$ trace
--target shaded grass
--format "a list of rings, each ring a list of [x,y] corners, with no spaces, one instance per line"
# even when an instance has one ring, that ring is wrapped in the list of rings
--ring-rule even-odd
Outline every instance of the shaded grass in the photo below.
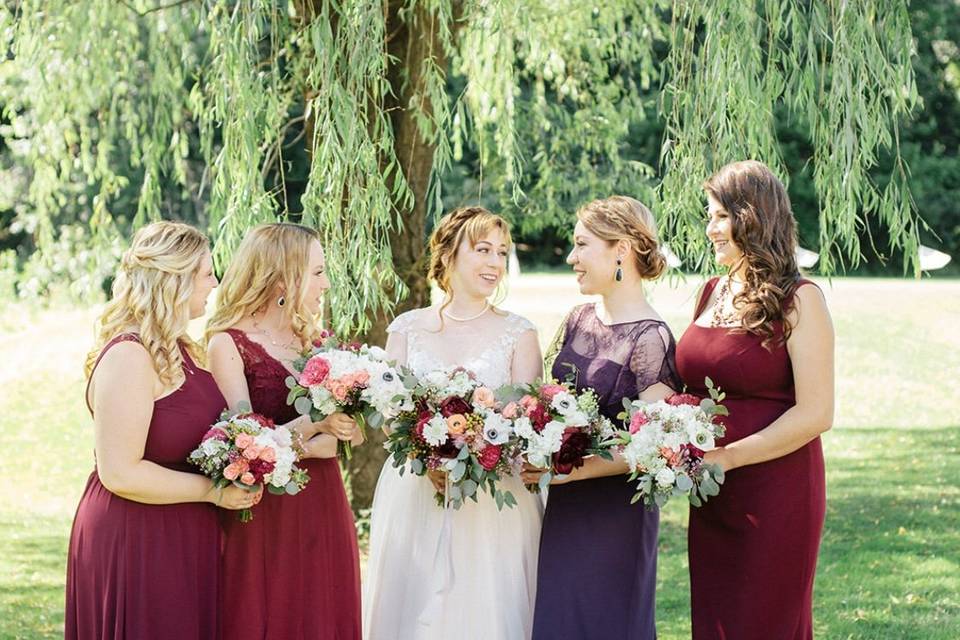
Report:
[[[960,636],[960,423],[957,414],[960,398],[954,381],[960,378],[960,334],[951,326],[960,313],[960,283],[954,281],[918,282],[842,279],[823,284],[837,330],[837,417],[835,429],[823,436],[828,478],[828,511],[816,582],[815,615],[817,638],[860,640],[954,640]],[[82,362],[91,337],[92,309],[60,309],[41,311],[17,309],[0,312],[0,452],[0,476],[9,479],[0,502],[0,639],[62,637],[65,558],[70,523],[87,476],[93,467],[92,432],[83,402]],[[657,603],[658,629],[663,640],[689,638],[688,580],[686,554],[687,506],[674,501],[662,513]],[[567,276],[534,274],[516,282],[504,306],[529,317],[541,328],[541,342],[548,342],[567,309],[582,300]],[[679,338],[690,318],[697,281],[692,279],[677,290],[658,285],[651,297]]]

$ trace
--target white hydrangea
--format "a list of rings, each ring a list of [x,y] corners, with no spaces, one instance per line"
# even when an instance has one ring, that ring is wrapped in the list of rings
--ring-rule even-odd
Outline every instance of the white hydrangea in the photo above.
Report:
[[[531,439],[536,433],[530,420],[530,419],[525,416],[521,416],[514,421],[514,433],[519,437],[525,439]]]
[[[656,472],[655,479],[658,485],[662,487],[668,487],[672,486],[675,480],[676,476],[673,470],[668,467],[665,467]]]

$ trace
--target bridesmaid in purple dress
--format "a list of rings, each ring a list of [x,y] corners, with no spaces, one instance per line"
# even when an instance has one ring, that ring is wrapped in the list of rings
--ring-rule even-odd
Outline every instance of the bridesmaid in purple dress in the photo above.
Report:
[[[233,640],[361,640],[359,553],[354,522],[336,458],[337,438],[362,443],[362,435],[353,419],[337,413],[315,424],[287,404],[286,378],[294,373],[292,363],[320,334],[319,314],[322,294],[330,287],[318,232],[297,224],[277,223],[258,226],[247,234],[224,275],[217,308],[207,327],[211,370],[231,409],[247,403],[253,410],[298,431],[304,442],[304,458],[299,465],[311,476],[308,485],[298,496],[267,495],[254,511],[254,520],[245,524],[232,517],[224,518],[224,556],[223,637]]]
[[[727,165],[705,184],[709,206],[707,234],[713,244],[717,262],[728,269],[726,276],[710,280],[700,296],[694,319],[679,343],[676,364],[691,393],[705,395],[704,378],[708,376],[727,393],[726,433],[718,449],[707,453],[707,461],[721,465],[728,473],[719,495],[690,512],[688,549],[691,581],[692,632],[694,640],[810,640],[813,636],[812,604],[814,577],[825,511],[825,479],[820,434],[831,427],[834,403],[833,329],[822,291],[800,276],[795,257],[796,227],[786,190],[766,166],[752,160]]]
[[[207,240],[197,229],[179,223],[157,222],[141,229],[124,255],[111,299],[99,320],[98,345],[87,358],[87,403],[94,418],[96,470],[90,475],[73,523],[67,559],[65,637],[69,639],[211,639],[219,634],[219,556],[221,540],[216,505],[231,509],[249,508],[261,495],[233,487],[219,490],[185,460],[226,405],[210,373],[200,367],[204,356],[186,334],[188,320],[202,315],[208,294],[216,285]]]
[[[628,467],[620,458],[610,461],[594,456],[563,479],[555,479],[550,487],[542,529],[533,640],[652,640],[656,637],[654,613],[659,512],[630,503],[635,488],[627,480]],[[578,211],[573,250],[566,260],[576,272],[581,293],[601,296],[601,302],[576,306],[568,316],[554,344],[553,377],[562,380],[573,371],[577,389],[592,388],[598,393],[602,414],[615,421],[625,399],[662,400],[679,388],[674,362],[675,343],[669,328],[647,301],[642,282],[658,277],[667,266],[658,246],[653,216],[645,206],[631,198],[615,196],[589,203]],[[536,482],[540,472],[531,469],[523,475],[526,482]]]

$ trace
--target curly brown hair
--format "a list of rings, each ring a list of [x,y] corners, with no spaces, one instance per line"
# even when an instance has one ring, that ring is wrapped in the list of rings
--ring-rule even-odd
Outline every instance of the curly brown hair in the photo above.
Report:
[[[763,345],[768,348],[774,343],[784,343],[789,337],[792,329],[786,317],[792,303],[792,296],[801,275],[796,259],[797,228],[786,188],[767,166],[757,160],[728,163],[703,184],[705,191],[717,201],[730,217],[733,241],[743,252],[741,262],[731,267],[730,273],[742,268],[746,285],[734,298],[734,305],[740,312],[743,330],[763,337]],[[778,337],[775,325],[782,322],[782,332]]]

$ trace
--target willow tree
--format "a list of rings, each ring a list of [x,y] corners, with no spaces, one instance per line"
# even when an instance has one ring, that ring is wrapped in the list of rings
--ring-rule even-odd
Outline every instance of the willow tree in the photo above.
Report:
[[[882,190],[869,177],[880,153],[897,154],[897,123],[918,102],[911,67],[912,42],[905,0],[758,0],[582,2],[559,0],[27,0],[9,3],[0,15],[0,33],[10,54],[4,64],[6,127],[2,135],[28,159],[31,172],[29,200],[36,213],[39,246],[55,241],[59,213],[77,182],[96,185],[98,194],[85,209],[96,247],[145,220],[176,215],[176,202],[162,201],[163,185],[179,185],[183,197],[200,202],[222,266],[249,225],[291,215],[323,232],[334,286],[331,301],[336,329],[381,337],[386,317],[427,301],[424,230],[441,209],[442,175],[465,146],[478,153],[486,187],[507,195],[529,229],[569,215],[559,204],[571,195],[601,196],[612,191],[650,190],[673,250],[705,269],[700,182],[723,162],[752,156],[782,171],[773,113],[784,111],[809,127],[814,151],[813,169],[820,202],[820,254],[826,271],[860,259],[859,233],[867,220],[875,221],[916,270],[917,224],[901,162]],[[627,158],[624,144],[644,110],[639,97],[658,86],[666,132],[659,158]],[[301,144],[309,158],[306,186],[296,211],[287,198],[290,158]],[[359,503],[367,501],[377,465],[368,462],[354,485]],[[137,189],[136,210],[114,210],[118,193]],[[191,178],[187,158],[202,157],[203,173]]]

